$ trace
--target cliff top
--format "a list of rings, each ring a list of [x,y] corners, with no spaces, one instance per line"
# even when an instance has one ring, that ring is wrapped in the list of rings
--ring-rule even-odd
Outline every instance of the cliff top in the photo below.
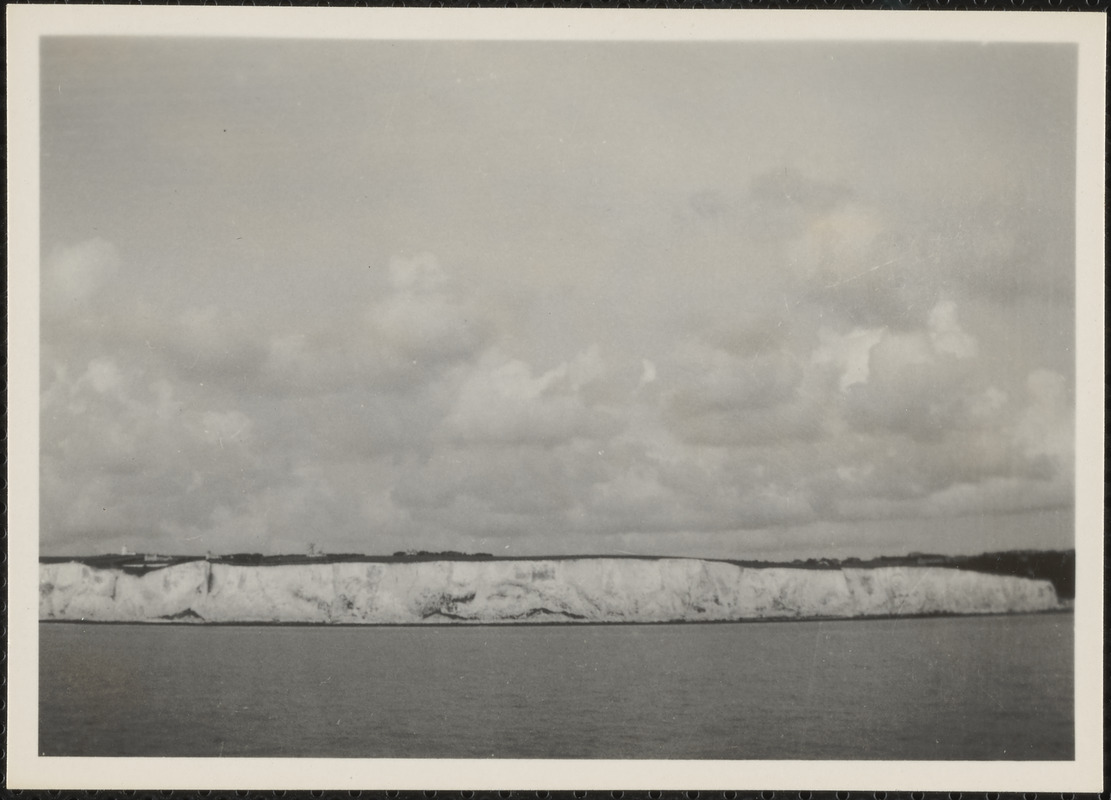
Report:
[[[722,562],[750,568],[835,569],[849,568],[860,569],[903,566],[944,567],[987,573],[1050,580],[1061,599],[1075,597],[1075,550],[1048,551],[1014,550],[964,556],[918,553],[862,559],[815,558],[790,561],[774,561],[723,559],[696,559]],[[500,556],[484,553],[409,551],[384,556],[350,553],[324,553],[269,555],[246,553],[200,556],[141,554],[108,554],[88,556],[40,556],[40,563],[78,562],[96,568],[117,568],[132,573],[140,573],[173,565],[203,560],[215,563],[242,566],[268,566],[331,563],[396,563],[442,561],[520,561],[605,559],[654,560],[683,557],[620,554],[614,555]]]

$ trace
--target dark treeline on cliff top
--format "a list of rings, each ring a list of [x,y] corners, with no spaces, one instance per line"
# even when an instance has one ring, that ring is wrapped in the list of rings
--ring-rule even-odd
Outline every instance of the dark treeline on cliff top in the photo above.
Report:
[[[1018,550],[958,556],[916,553],[900,556],[885,556],[869,559],[850,558],[842,559],[822,558],[788,561],[712,559],[750,568],[784,567],[810,569],[870,568],[901,566],[954,568],[990,574],[1049,580],[1062,600],[1075,597],[1075,550],[1052,551]],[[382,563],[406,563],[448,560],[461,561],[512,561],[608,558],[639,560],[659,560],[660,556],[616,555],[612,556],[576,555],[523,557],[449,551],[407,551],[385,556],[348,553],[267,555],[253,553],[201,556],[168,556],[145,554],[111,554],[81,557],[52,556],[39,558],[44,563],[77,562],[99,568],[118,568],[132,574],[142,574],[154,569],[206,559],[212,563],[246,566],[267,566],[351,562]]]

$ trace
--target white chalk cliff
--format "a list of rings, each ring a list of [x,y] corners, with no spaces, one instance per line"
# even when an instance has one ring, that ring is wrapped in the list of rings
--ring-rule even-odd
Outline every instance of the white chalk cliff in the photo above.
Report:
[[[309,563],[296,565],[240,566],[196,560],[131,576],[118,569],[99,569],[75,562],[40,564],[40,616],[41,620],[244,622],[285,622],[351,624],[718,621],[772,618],[836,618],[933,614],[984,614],[1044,611],[1060,607],[1050,582],[937,567],[888,567],[853,569],[747,568],[724,562],[674,558],[652,559],[581,558],[544,560]]]

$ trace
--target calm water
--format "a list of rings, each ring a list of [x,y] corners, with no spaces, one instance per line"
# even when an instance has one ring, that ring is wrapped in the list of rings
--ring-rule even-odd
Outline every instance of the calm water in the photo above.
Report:
[[[1072,757],[1072,615],[706,625],[424,628],[408,627],[227,627],[40,624],[40,748],[45,755],[157,756],[484,757],[799,759],[1068,759]]]

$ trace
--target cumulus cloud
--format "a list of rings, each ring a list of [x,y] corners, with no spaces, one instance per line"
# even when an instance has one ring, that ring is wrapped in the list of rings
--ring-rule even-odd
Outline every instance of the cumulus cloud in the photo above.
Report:
[[[120,392],[122,378],[119,368],[113,360],[108,358],[99,358],[89,362],[84,378],[96,393],[103,394],[110,392]]]
[[[613,433],[621,422],[610,408],[591,402],[587,389],[604,374],[604,365],[597,347],[593,347],[535,377],[529,364],[516,359],[508,359],[496,350],[487,353],[460,383],[457,400],[445,422],[446,435],[453,440],[498,443],[557,443],[580,437],[589,438]]]
[[[734,352],[700,339],[692,339],[678,344],[669,361],[669,380],[662,396],[664,418],[677,436],[691,444],[729,446],[811,438],[821,430],[823,416],[816,402],[819,398],[806,374],[804,366],[793,353],[785,349],[753,354],[746,348]]]
[[[781,404],[794,396],[802,377],[802,368],[798,361],[785,352],[746,358],[739,357],[718,349],[696,347],[684,356],[684,364],[692,374],[689,384],[677,392],[672,402],[680,412],[693,414],[730,408],[759,409]]]
[[[792,242],[788,250],[788,263],[802,275],[812,276],[821,281],[829,288],[864,279],[873,273],[890,265],[870,262],[876,241],[885,227],[876,212],[856,203],[846,203],[838,205],[811,219]]]
[[[119,267],[119,253],[112,243],[98,237],[86,240],[73,245],[58,247],[51,251],[41,270],[41,301],[43,310],[47,317],[82,313],[87,305],[115,276]]]
[[[957,319],[957,304],[949,300],[940,301],[931,311],[928,320],[928,326],[931,342],[936,352],[955,356],[959,358],[969,358],[976,355],[977,345],[975,338],[963,331]]]
[[[1052,466],[1054,474],[1071,480],[1074,466],[1074,444],[1075,436],[1074,403],[1071,399],[1068,384],[1062,375],[1050,370],[1035,370],[1027,376],[1027,404],[1016,426],[1015,437],[1027,458],[1038,460],[1046,459]]]
[[[240,383],[257,381],[266,357],[266,349],[262,338],[266,332],[254,330],[239,311],[213,304],[202,307],[188,307],[170,324],[162,325],[151,345],[157,344],[169,367],[186,379]]]
[[[237,410],[223,412],[213,411],[207,411],[202,414],[201,421],[206,438],[210,441],[216,441],[222,448],[226,443],[233,443],[241,437],[248,436],[252,421],[244,414]]]
[[[272,332],[263,345],[264,353],[260,368],[260,382],[276,393],[291,392],[300,395],[327,394],[362,386],[371,393],[420,391],[422,386],[440,380],[454,365],[478,355],[490,340],[490,326],[480,313],[467,287],[454,280],[433,256],[425,254],[412,258],[392,258],[374,297],[369,298],[360,315],[319,318],[295,329]]]
[[[807,496],[792,486],[792,477],[786,474],[774,474],[747,460],[722,452],[708,458],[696,448],[681,444],[666,454],[644,451],[625,461],[615,460],[605,465],[605,470],[585,494],[577,527],[597,533],[615,534],[648,533],[669,531],[705,534],[724,530],[747,531],[802,522],[812,519],[814,511]],[[631,444],[626,452],[637,450]]]
[[[1017,385],[998,364],[998,347],[965,327],[978,308],[953,285],[910,279],[923,256],[909,249],[908,264],[891,259],[897,243],[885,218],[843,187],[791,175],[757,181],[752,190],[776,236],[750,234],[786,267],[774,281],[765,275],[735,310],[723,305],[704,317],[678,306],[646,320],[640,335],[562,348],[557,342],[519,340],[520,318],[502,304],[519,294],[486,295],[431,255],[391,259],[352,313],[258,324],[225,303],[183,304],[164,314],[157,304],[103,302],[121,262],[110,244],[95,241],[55,253],[43,303],[84,307],[85,336],[45,340],[43,371],[43,493],[43,521],[51,541],[65,543],[87,536],[114,547],[147,537],[171,550],[301,550],[311,541],[325,548],[372,552],[414,546],[497,550],[525,541],[540,552],[553,536],[573,551],[612,551],[617,543],[682,540],[691,548],[729,533],[771,548],[775,534],[807,527],[1067,508],[1071,496],[1073,403],[1066,377],[1045,369],[1030,370]],[[699,218],[721,220],[741,212],[718,191],[691,200]],[[53,331],[78,324],[57,316]]]
[[[846,337],[827,336],[817,359],[839,363],[843,369],[839,384],[847,398],[845,419],[861,432],[887,431],[903,433],[916,438],[936,438],[961,425],[964,413],[969,407],[968,395],[976,391],[978,376],[971,363],[977,347],[975,338],[964,332],[958,324],[955,303],[944,301],[932,308],[926,328],[908,332],[885,330],[855,330]]]
[[[215,498],[235,498],[237,490],[255,488],[260,478],[255,457],[245,440],[252,423],[241,410],[222,408],[193,408],[182,402],[173,386],[164,379],[154,379],[139,368],[120,366],[113,358],[103,357],[92,360],[83,372],[76,376],[63,369],[57,372],[41,398],[44,427],[41,476],[43,497],[42,514],[44,529],[62,540],[90,529],[114,530],[112,540],[157,537],[173,525],[205,518]],[[69,495],[68,486],[76,491],[76,501],[50,502]]]
[[[222,302],[178,307],[170,313],[132,298],[94,305],[98,284],[86,275],[69,294],[88,304],[82,317],[58,319],[43,347],[43,498],[44,542],[78,541],[82,531],[114,548],[138,537],[177,543],[168,549],[302,549],[303,532],[331,519],[335,524],[323,537],[356,542],[360,550],[370,521],[389,519],[397,535],[410,521],[364,506],[375,487],[360,487],[349,465],[360,458],[371,480],[382,481],[381,463],[427,450],[430,432],[437,429],[455,396],[457,365],[480,352],[485,324],[472,315],[467,293],[431,258],[394,259],[378,294],[366,300],[364,313],[257,325],[258,318]],[[97,245],[63,252],[59,270],[101,267],[110,249]],[[590,357],[567,365],[561,377],[579,386],[590,379]],[[332,481],[350,482],[342,493],[332,489]],[[72,336],[74,325],[95,335]]]
[[[842,393],[853,385],[867,383],[870,376],[870,356],[872,348],[882,340],[885,332],[881,329],[854,328],[846,334],[839,334],[824,328],[819,331],[820,345],[813,353],[812,358],[815,364],[831,364],[839,371],[838,386]]]
[[[107,543],[128,543],[141,536],[202,550],[302,550],[310,540],[327,549],[367,550],[463,546],[492,550],[527,541],[543,551],[544,536],[583,542],[571,550],[612,549],[610,543],[675,537],[763,536],[804,526],[1062,508],[1071,489],[1072,403],[1065,377],[1047,370],[1032,370],[1019,397],[983,370],[984,346],[962,326],[963,307],[950,297],[934,301],[913,326],[859,326],[850,315],[831,314],[827,323],[752,310],[684,327],[678,339],[645,350],[587,345],[555,362],[509,354],[515,344],[467,290],[432,257],[394,260],[361,316],[322,319],[310,328],[255,330],[217,305],[186,306],[149,338],[122,331],[119,345],[84,360],[56,349],[44,365],[44,497],[62,497],[70,484],[81,487],[68,500],[44,511],[44,523],[57,543],[87,534]]]
[[[368,318],[373,332],[382,338],[383,342],[401,355],[423,362],[435,362],[455,359],[472,353],[482,344],[484,333],[476,313],[460,296],[452,294],[450,279],[434,256],[423,254],[412,259],[394,258],[389,265],[391,293],[371,307]]]
[[[988,188],[970,204],[958,203],[920,234],[923,244],[932,255],[932,264],[948,281],[959,286],[971,296],[1007,306],[1029,299],[1056,305],[1071,305],[1075,290],[1073,263],[1073,225],[1071,203],[1067,201],[1050,204],[1031,198],[1025,190],[1018,192],[997,186]],[[984,224],[970,225],[968,220],[981,220]]]
[[[576,454],[570,450],[558,452],[522,444],[509,452],[482,448],[446,447],[422,463],[411,465],[401,473],[392,493],[392,500],[398,505],[416,513],[418,518],[432,518],[447,523],[454,518],[456,524],[476,532],[482,531],[484,512],[505,515],[532,515],[536,523],[574,504],[580,481],[588,480],[588,473],[575,472]]]

